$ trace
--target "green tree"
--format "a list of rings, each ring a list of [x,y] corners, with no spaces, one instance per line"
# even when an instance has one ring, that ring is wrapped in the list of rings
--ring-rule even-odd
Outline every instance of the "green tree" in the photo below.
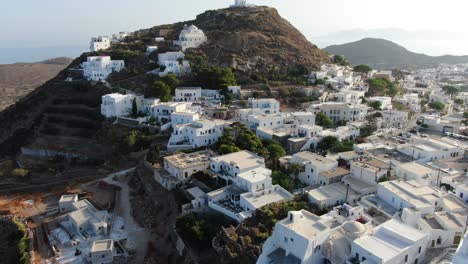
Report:
[[[273,185],[279,185],[285,189],[289,191],[291,191],[294,187],[294,183],[292,178],[288,175],[285,173],[281,171],[273,171],[271,176]]]
[[[333,121],[327,116],[323,113],[318,113],[316,116],[316,125],[323,126],[321,127],[329,128],[333,126]]]
[[[133,116],[137,116],[138,112],[137,104],[136,99],[135,97],[132,102],[132,114]]]
[[[145,97],[155,97],[159,98],[162,102],[168,102],[172,100],[172,91],[171,87],[164,82],[162,81],[155,81],[152,86],[149,86],[145,91]]]
[[[315,81],[315,85],[324,85],[326,82],[326,80],[322,79],[316,79]]]
[[[464,100],[462,99],[458,98],[454,100],[455,103],[459,105],[464,105]]]
[[[284,149],[278,142],[274,141],[267,147],[268,153],[269,151],[269,156],[271,160],[274,167],[275,168],[277,168],[279,163],[279,158],[280,158],[286,155],[286,151]]]
[[[370,66],[363,64],[355,66],[353,70],[356,72],[365,73],[367,73],[373,70],[372,69]]]
[[[446,86],[442,87],[442,88],[446,93],[450,95],[454,95],[458,93],[459,91],[456,87],[452,86]]]
[[[381,110],[382,103],[379,101],[372,101],[374,102],[370,102],[369,101],[368,106],[373,108],[375,110]]]
[[[229,145],[223,144],[219,146],[218,151],[222,154],[228,154],[238,152],[242,150],[240,149],[234,145]]]
[[[181,83],[177,76],[172,73],[170,73],[165,76],[161,78],[161,81],[168,85],[174,92],[175,88],[179,87],[180,83]]]
[[[395,96],[398,92],[398,90],[394,83],[393,83],[389,80],[385,78],[368,78],[367,82],[369,86],[368,95],[371,96],[380,95],[384,95]]]
[[[429,102],[429,107],[435,110],[441,111],[445,109],[445,105],[442,103],[438,101],[434,101],[430,103]]]
[[[224,87],[223,89],[222,87],[220,94],[224,96],[223,97],[222,103],[225,105],[229,105],[231,104],[233,100],[233,96],[231,91],[226,87]]]
[[[332,152],[332,150],[337,148],[338,147],[340,143],[338,138],[333,136],[326,136],[318,143],[317,148],[319,150],[324,151],[328,151]]]
[[[343,66],[347,66],[351,65],[349,63],[343,55],[334,55],[332,59],[332,61],[336,64]]]

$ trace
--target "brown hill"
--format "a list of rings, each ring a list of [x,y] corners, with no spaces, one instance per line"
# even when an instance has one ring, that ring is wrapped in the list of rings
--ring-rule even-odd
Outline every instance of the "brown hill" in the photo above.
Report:
[[[0,65],[0,92],[2,95],[0,98],[0,111],[13,104],[19,99],[28,94],[36,88],[55,76],[66,67],[69,65],[72,60],[68,58],[57,58],[55,59],[51,59],[43,62],[33,63],[21,63]]]
[[[309,69],[316,69],[321,63],[330,61],[328,55],[310,42],[293,26],[279,15],[276,9],[268,7],[256,7],[252,8],[232,8],[208,11],[197,16],[196,20],[160,26],[138,32],[140,36],[153,36],[162,35],[169,39],[176,39],[184,24],[194,24],[205,32],[209,41],[200,48],[207,56],[210,62],[214,65],[230,67],[237,71],[244,73],[258,73],[263,74],[268,73],[273,69],[283,73],[300,66],[304,66]]]

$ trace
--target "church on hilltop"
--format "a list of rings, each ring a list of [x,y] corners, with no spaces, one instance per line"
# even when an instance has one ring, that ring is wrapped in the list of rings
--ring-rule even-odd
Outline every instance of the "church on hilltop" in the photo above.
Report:
[[[229,6],[232,8],[239,7],[251,7],[255,6],[253,4],[249,4],[248,5],[247,0],[235,0],[235,1],[234,5]]]

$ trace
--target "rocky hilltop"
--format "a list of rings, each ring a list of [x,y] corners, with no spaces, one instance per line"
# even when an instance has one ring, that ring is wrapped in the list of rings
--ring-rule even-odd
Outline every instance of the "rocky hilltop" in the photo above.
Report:
[[[200,48],[207,56],[209,60],[213,65],[230,67],[242,73],[256,73],[265,74],[274,69],[280,72],[286,72],[297,66],[304,66],[310,69],[316,69],[322,62],[329,62],[329,56],[305,38],[303,34],[286,20],[280,16],[276,9],[268,7],[255,7],[251,8],[232,8],[208,11],[197,16],[195,20],[168,25],[159,26],[138,32],[142,36],[153,36],[162,35],[169,39],[176,39],[180,31],[185,24],[194,24],[205,32],[209,41]]]
[[[383,39],[367,38],[359,41],[339,45],[335,45],[325,48],[326,51],[337,55],[344,55],[353,65],[366,64],[377,69],[389,69],[396,68],[411,69],[418,68],[437,67],[440,63],[455,64],[468,62],[468,56],[452,56],[448,55],[444,56],[430,56],[412,52],[401,46],[393,42]]]

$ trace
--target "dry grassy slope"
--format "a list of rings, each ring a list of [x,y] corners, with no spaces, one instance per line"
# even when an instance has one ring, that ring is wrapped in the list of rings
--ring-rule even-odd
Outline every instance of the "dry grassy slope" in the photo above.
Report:
[[[55,76],[66,67],[67,67],[72,60],[67,58],[58,58],[56,59],[48,60],[43,62],[35,63],[21,63],[4,65],[0,65],[0,111],[1,111],[10,105],[15,103],[16,100],[23,97],[47,81]]]
[[[203,30],[209,38],[208,43],[200,47],[208,57],[211,64],[231,67],[238,71],[248,73],[267,73],[275,67],[282,72],[287,71],[289,67],[296,65],[304,65],[311,69],[319,67],[320,63],[329,61],[328,55],[310,42],[292,25],[278,14],[276,9],[268,7],[258,7],[254,8],[234,8],[208,11],[197,16],[196,20],[169,25],[165,25],[138,32],[143,36],[153,36],[158,34],[161,28],[168,30],[167,38],[175,40],[184,24],[194,24]]]

